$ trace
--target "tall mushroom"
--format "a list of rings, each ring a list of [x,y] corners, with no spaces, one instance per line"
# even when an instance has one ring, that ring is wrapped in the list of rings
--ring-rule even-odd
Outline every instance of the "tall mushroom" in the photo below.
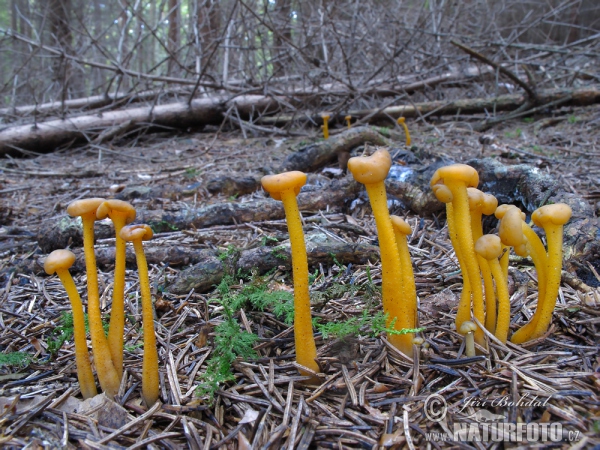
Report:
[[[530,322],[537,321],[534,330],[530,331],[529,326],[527,329],[530,333],[517,334],[517,340],[522,342],[542,336],[547,330],[550,325],[552,318],[552,314],[555,307],[561,280],[562,260],[563,227],[571,217],[572,211],[568,205],[560,203],[542,206],[532,213],[532,219],[535,224],[544,229],[546,235],[547,247],[546,284],[544,296],[538,299],[538,305],[535,313]]]
[[[142,304],[143,338],[144,349],[142,371],[142,396],[147,407],[149,407],[157,401],[159,394],[159,384],[158,355],[154,325],[154,310],[152,302],[146,257],[144,253],[142,241],[151,239],[154,235],[151,229],[148,225],[142,224],[140,225],[128,225],[122,228],[120,234],[121,238],[128,242],[132,242],[135,250]]]
[[[478,187],[479,177],[476,170],[470,166],[463,164],[454,164],[437,169],[432,178],[430,183],[432,187],[438,184],[443,184],[449,189],[452,195],[452,203],[456,237],[464,263],[467,272],[463,272],[463,280],[468,278],[468,285],[472,292],[473,314],[481,324],[485,323],[485,314],[482,285],[472,236],[471,223],[467,191],[467,187]],[[475,332],[475,341],[480,345],[485,347],[484,332],[478,328]],[[461,324],[457,322],[457,330]]]
[[[73,217],[81,217],[83,230],[83,239],[88,292],[88,319],[95,365],[99,381],[102,389],[108,397],[113,398],[118,391],[120,384],[120,379],[113,364],[109,347],[103,328],[99,300],[97,270],[94,249],[94,223],[96,219],[96,209],[105,200],[101,198],[91,198],[74,201],[67,207],[67,213]]]
[[[495,235],[483,235],[475,243],[475,250],[478,255],[487,261],[495,282],[498,302],[497,322],[493,324],[494,334],[502,343],[506,343],[510,322],[510,302],[507,284],[501,267],[498,259],[502,253],[502,246],[500,238]]]
[[[99,220],[109,217],[113,223],[115,231],[115,262],[113,292],[113,299],[111,307],[111,312],[108,336],[108,343],[110,350],[113,364],[120,379],[123,371],[123,350],[124,328],[124,298],[125,276],[126,254],[126,244],[120,235],[121,229],[135,219],[136,214],[135,210],[131,204],[122,200],[111,199],[100,204],[95,214]]]
[[[415,328],[416,298],[407,298],[401,280],[401,265],[393,227],[387,205],[387,199],[384,181],[391,167],[392,161],[389,152],[384,149],[379,149],[368,157],[353,157],[348,162],[348,167],[356,181],[365,185],[370,201],[377,229],[381,256],[382,278],[382,299],[384,312],[388,315],[388,327],[394,321],[395,330],[411,329]],[[390,335],[389,340],[392,345],[407,355],[412,356],[413,348],[412,343],[414,334],[409,333],[402,335]]]
[[[410,225],[401,218],[395,215],[391,215],[391,218],[394,230],[395,237],[400,259],[402,283],[404,291],[404,300],[410,306],[414,306],[414,310],[408,313],[413,315],[414,327],[417,323],[417,296],[412,261],[410,256],[407,238],[412,232]]]
[[[69,270],[75,261],[75,256],[70,250],[54,250],[46,259],[44,263],[44,269],[48,275],[57,274],[63,285],[67,293],[72,307],[75,351],[77,374],[81,392],[84,399],[94,397],[97,393],[97,391],[90,362],[86,339],[84,313],[81,299]]]
[[[404,117],[401,117],[397,119],[397,123],[401,126],[403,127],[405,134],[405,144],[408,148],[411,144],[411,136],[408,128],[406,124],[405,119]]]
[[[473,242],[476,242],[483,235],[482,214],[489,215],[494,213],[497,207],[497,199],[493,196],[485,193],[475,188],[469,187],[467,189],[471,219],[471,223]],[[485,325],[486,329],[493,333],[496,321],[496,297],[494,292],[493,277],[487,260],[479,255],[477,255],[480,270],[484,285],[486,314]]]
[[[328,112],[322,112],[321,116],[323,120],[323,135],[324,139],[328,139],[329,137],[329,131],[328,122],[330,118],[330,113]]]
[[[301,188],[306,182],[306,174],[298,171],[291,171],[279,174],[264,176],[261,181],[263,188],[276,200],[282,201],[285,213],[289,233],[292,257],[294,292],[294,330],[296,353],[296,359],[299,364],[315,372],[321,372],[316,360],[316,346],[313,333],[310,304],[308,273],[308,264],[301,218],[296,198]]]

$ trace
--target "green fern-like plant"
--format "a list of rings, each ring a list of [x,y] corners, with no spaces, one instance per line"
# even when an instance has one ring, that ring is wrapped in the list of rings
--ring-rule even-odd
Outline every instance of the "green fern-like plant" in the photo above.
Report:
[[[33,356],[27,353],[23,352],[11,352],[9,353],[0,353],[0,367],[8,366],[15,367],[23,368],[27,366],[32,360]]]

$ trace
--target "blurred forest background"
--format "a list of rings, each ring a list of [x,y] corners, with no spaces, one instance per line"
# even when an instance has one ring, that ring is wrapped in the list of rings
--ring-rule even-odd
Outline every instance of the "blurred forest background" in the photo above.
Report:
[[[595,85],[600,81],[600,3],[596,0],[338,0],[325,2],[320,0],[155,0],[0,0],[0,123],[14,125],[87,114],[86,109],[104,111],[142,103],[150,108],[175,102],[191,104],[192,99],[217,98],[222,107],[208,123],[229,119],[234,128],[241,117],[231,99],[251,95],[277,99],[276,106],[259,102],[244,109],[243,116],[254,124],[254,130],[262,131],[261,118],[267,112],[314,122],[315,113],[326,109],[342,115],[349,111],[436,100],[451,101],[462,98],[490,97],[520,91],[520,87],[498,69],[502,66],[534,89],[565,88]],[[495,62],[496,67],[473,58],[450,41],[457,41]]]

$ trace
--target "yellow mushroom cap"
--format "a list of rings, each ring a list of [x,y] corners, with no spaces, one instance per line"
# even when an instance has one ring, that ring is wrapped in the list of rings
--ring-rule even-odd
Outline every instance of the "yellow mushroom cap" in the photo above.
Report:
[[[348,162],[348,170],[350,170],[355,180],[363,184],[371,184],[383,181],[387,176],[392,164],[392,160],[389,152],[385,149],[379,149],[370,156],[364,157],[361,156],[350,158]]]
[[[505,213],[501,219],[498,231],[498,234],[501,240],[505,245],[515,247],[515,249],[525,243],[525,237],[522,229],[523,219],[521,211],[517,207],[507,208]]]
[[[501,255],[502,251],[502,245],[501,240],[498,236],[489,234],[481,237],[476,241],[475,246],[475,252],[487,260],[491,260],[496,259]]]
[[[102,198],[91,198],[87,199],[76,200],[68,205],[67,209],[67,213],[72,217],[76,217],[85,215],[92,212],[96,215],[96,211],[100,205],[106,200]]]
[[[413,340],[413,344],[418,345],[424,345],[422,344],[426,341],[421,337],[414,337]]]
[[[473,332],[477,330],[477,328],[476,324],[470,321],[464,321],[460,327],[459,332],[462,334],[466,334],[470,332]]]
[[[58,270],[62,270],[69,269],[74,263],[76,259],[75,254],[69,250],[63,249],[59,249],[61,250],[56,250],[49,254],[44,263],[44,269],[48,275],[52,275]]]
[[[151,228],[146,224],[136,224],[123,227],[120,233],[120,237],[126,241],[143,240],[150,240],[153,236],[153,232]]]
[[[430,182],[431,186],[446,182],[443,180],[449,179],[458,180],[464,182],[467,187],[476,187],[479,183],[479,176],[476,170],[472,167],[465,164],[453,164],[451,165],[442,167],[436,170]]]
[[[532,219],[535,224],[540,227],[544,227],[545,224],[551,223],[554,225],[563,225],[571,218],[572,210],[567,204],[561,203],[546,205],[539,208],[532,213]]]
[[[412,233],[412,229],[411,229],[410,225],[401,218],[400,217],[395,215],[391,215],[390,217],[392,222],[392,224],[395,230],[400,232],[401,234],[408,235]]]
[[[524,221],[526,217],[525,213],[521,212],[520,209],[517,206],[509,204],[498,205],[494,213],[496,218],[500,220],[503,218],[507,211],[514,208],[518,210],[521,214],[522,221],[523,219]]]
[[[321,116],[325,121],[325,119],[329,119],[331,117],[331,113],[329,112],[323,112],[322,111]]]
[[[351,115],[346,115],[345,118],[345,120],[351,120],[352,115],[351,117]]]
[[[469,207],[471,211],[480,211],[482,208],[484,200],[484,196],[483,192],[476,188],[472,187],[468,187],[467,192],[469,203]]]
[[[437,184],[432,186],[432,191],[433,189],[434,194],[439,201],[443,203],[448,203],[452,202],[453,198],[453,194],[452,193],[448,187],[442,184]]]
[[[111,199],[103,202],[98,206],[96,213],[96,217],[101,220],[106,218],[109,214],[111,210],[117,211],[126,215],[126,219],[125,223],[129,224],[134,220],[136,216],[136,212],[134,207],[129,203],[125,201],[115,199]]]
[[[493,215],[496,210],[498,206],[498,201],[495,196],[491,195],[492,194],[483,193],[484,198],[482,208],[482,213],[486,215]]]
[[[281,200],[281,192],[287,190],[292,189],[297,196],[302,186],[306,183],[307,175],[304,173],[297,170],[274,175],[267,175],[262,178],[261,181],[263,188],[276,200]]]

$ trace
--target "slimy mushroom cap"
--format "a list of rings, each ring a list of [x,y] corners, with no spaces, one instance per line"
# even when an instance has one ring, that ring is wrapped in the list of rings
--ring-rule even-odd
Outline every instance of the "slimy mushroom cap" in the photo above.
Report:
[[[291,171],[273,175],[267,175],[262,178],[261,181],[263,188],[276,200],[281,200],[281,192],[286,190],[293,189],[296,196],[300,192],[301,187],[305,185],[307,177],[305,173],[298,171]]]
[[[379,149],[370,156],[364,157],[361,156],[350,158],[348,162],[348,168],[351,172],[355,180],[363,184],[373,184],[385,180],[392,165],[392,160],[389,152],[385,149]]]
[[[145,224],[136,224],[134,225],[130,225],[123,227],[120,233],[121,238],[128,242],[140,239],[143,240],[150,240],[153,236],[153,232],[149,225]]]
[[[501,255],[502,251],[502,245],[501,240],[498,236],[489,234],[481,237],[476,241],[475,246],[475,252],[487,260],[497,259]]]
[[[445,182],[444,179],[453,179],[461,181],[465,183],[467,187],[476,187],[479,183],[479,176],[476,170],[472,167],[465,164],[453,164],[451,165],[442,167],[436,170],[430,182],[431,186]]]
[[[106,200],[102,198],[90,198],[86,199],[77,200],[69,204],[67,208],[67,213],[72,217],[76,217],[85,215],[93,212],[95,216],[97,208]]]
[[[69,269],[74,263],[76,259],[75,254],[69,250],[63,249],[59,249],[61,250],[56,250],[49,254],[44,263],[44,269],[47,274],[50,275],[54,274],[58,270],[65,269]]]
[[[532,219],[535,224],[540,227],[544,227],[544,224],[552,223],[554,225],[563,225],[571,218],[572,210],[567,204],[561,203],[546,205],[539,208],[532,213]]]
[[[464,321],[460,327],[459,332],[464,335],[470,332],[473,332],[477,330],[477,327],[475,323],[471,321]]]
[[[115,199],[111,199],[103,202],[98,206],[96,213],[96,217],[100,220],[105,219],[109,214],[112,210],[117,211],[124,214],[126,218],[125,223],[129,224],[134,220],[136,216],[136,212],[134,207],[129,203],[125,201]]]
[[[394,229],[405,235],[408,235],[412,233],[412,229],[411,229],[410,225],[401,218],[395,215],[390,216]]]
[[[431,187],[434,193],[434,194],[439,201],[443,203],[448,203],[452,202],[453,198],[453,194],[452,193],[448,187],[442,184],[436,184]]]

